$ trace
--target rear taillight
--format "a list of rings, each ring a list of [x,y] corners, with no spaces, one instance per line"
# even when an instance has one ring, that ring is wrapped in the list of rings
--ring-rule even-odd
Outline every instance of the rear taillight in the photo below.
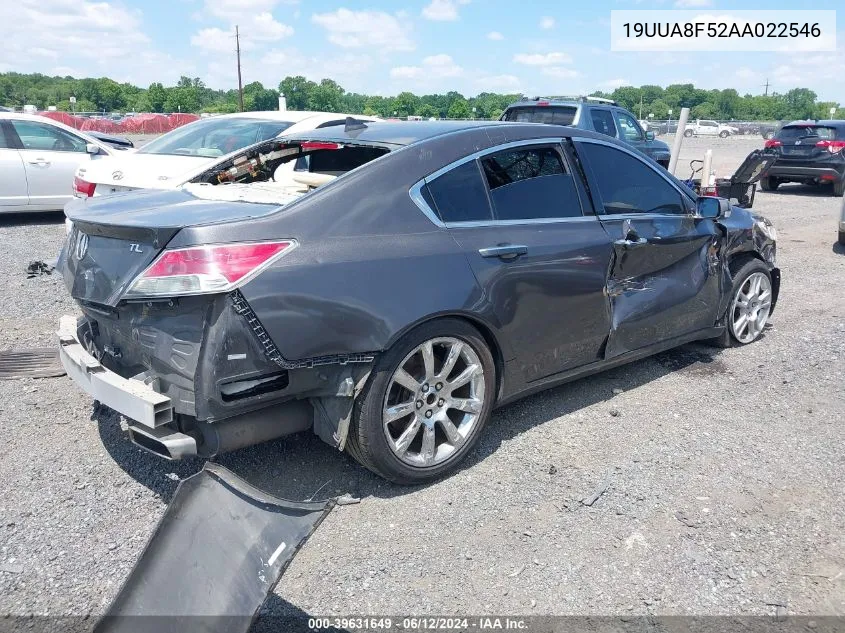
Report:
[[[764,147],[767,148],[773,148],[782,146],[782,142],[778,140],[772,139],[768,140],[766,140]]]
[[[833,154],[841,152],[845,147],[845,141],[837,140],[823,140],[816,143],[816,147],[822,148],[826,148],[829,152]]]
[[[295,240],[282,240],[270,242],[222,244],[165,250],[132,284],[125,294],[126,298],[164,296],[177,296],[227,292],[241,285],[296,246]]]
[[[96,183],[86,181],[78,177],[74,177],[73,184],[73,193],[79,197],[92,197],[94,194]]]

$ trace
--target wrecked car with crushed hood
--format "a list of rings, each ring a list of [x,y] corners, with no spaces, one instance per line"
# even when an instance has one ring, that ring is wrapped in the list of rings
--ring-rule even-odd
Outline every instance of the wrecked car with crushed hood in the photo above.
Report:
[[[368,468],[392,481],[409,484],[431,480],[453,469],[475,444],[494,408],[529,394],[695,340],[712,339],[725,346],[751,343],[761,337],[777,300],[780,284],[774,228],[767,220],[717,198],[698,198],[663,169],[620,142],[592,132],[552,125],[479,122],[352,123],[260,143],[216,164],[179,190],[135,192],[74,203],[65,210],[74,223],[58,264],[83,317],[64,317],[59,333],[62,362],[71,378],[94,398],[128,417],[131,440],[162,457],[208,456],[309,429]],[[273,172],[290,160],[302,174],[297,185],[273,182]]]

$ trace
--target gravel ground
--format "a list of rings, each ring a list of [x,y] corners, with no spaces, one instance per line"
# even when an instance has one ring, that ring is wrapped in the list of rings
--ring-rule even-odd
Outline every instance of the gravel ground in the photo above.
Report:
[[[749,615],[774,613],[776,603],[794,614],[845,615],[845,458],[843,454],[845,343],[845,250],[834,245],[839,200],[801,186],[784,186],[778,193],[758,193],[755,209],[772,219],[780,232],[779,261],[783,276],[781,299],[765,338],[751,346],[723,351],[695,344],[539,394],[497,411],[465,468],[445,481],[419,488],[401,488],[383,482],[307,433],[222,457],[219,462],[266,490],[291,499],[344,492],[362,497],[361,504],[335,508],[292,563],[264,610],[280,614],[580,614]],[[114,414],[94,410],[90,401],[65,378],[0,381],[0,482],[0,614],[100,615],[131,568],[181,478],[202,468],[199,460],[168,464],[129,445]],[[58,317],[75,309],[57,275],[24,278],[29,260],[54,258],[64,234],[60,216],[0,217],[2,304],[0,323],[8,348],[52,345]],[[730,172],[760,140],[687,140],[681,164],[713,146],[718,172]],[[591,508],[580,500],[606,487]]]

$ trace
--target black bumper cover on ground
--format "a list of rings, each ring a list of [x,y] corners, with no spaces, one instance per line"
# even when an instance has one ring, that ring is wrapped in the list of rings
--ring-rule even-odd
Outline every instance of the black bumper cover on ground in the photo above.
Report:
[[[217,464],[207,463],[202,471],[183,481],[131,573],[107,612],[94,629],[96,633],[130,632],[135,633],[179,633],[191,631],[239,633],[247,631],[260,607],[304,542],[334,506],[333,500],[303,503],[282,500],[264,493]]]

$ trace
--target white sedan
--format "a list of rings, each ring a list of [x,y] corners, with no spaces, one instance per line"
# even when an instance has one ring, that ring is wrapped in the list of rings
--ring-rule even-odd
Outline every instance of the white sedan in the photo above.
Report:
[[[80,198],[114,194],[141,188],[156,189],[172,189],[180,186],[216,162],[222,157],[254,143],[288,133],[294,133],[343,124],[350,115],[333,113],[298,111],[266,111],[262,112],[246,112],[205,118],[168,132],[139,149],[116,153],[109,159],[94,164],[81,166],[74,180],[74,194]],[[368,121],[377,120],[373,117],[354,115],[355,119]]]
[[[73,197],[72,184],[76,171],[81,165],[89,166],[108,158],[115,152],[108,144],[63,124],[41,116],[0,111],[0,200],[0,213],[61,210]]]

